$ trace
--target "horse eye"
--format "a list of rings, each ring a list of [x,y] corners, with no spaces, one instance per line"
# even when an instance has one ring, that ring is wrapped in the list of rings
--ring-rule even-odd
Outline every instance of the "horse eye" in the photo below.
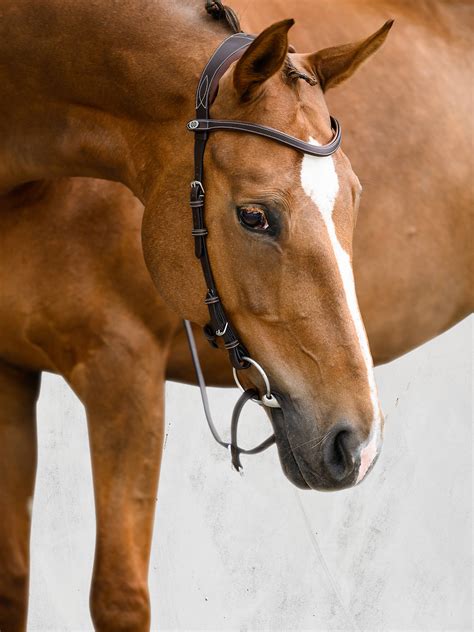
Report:
[[[259,231],[265,231],[269,229],[269,224],[264,210],[262,207],[251,205],[238,207],[238,216],[240,223],[250,230]]]

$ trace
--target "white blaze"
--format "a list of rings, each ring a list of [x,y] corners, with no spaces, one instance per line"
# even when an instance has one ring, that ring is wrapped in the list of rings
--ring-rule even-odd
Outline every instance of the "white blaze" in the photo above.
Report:
[[[367,371],[367,379],[373,411],[372,431],[365,446],[361,452],[361,462],[357,484],[364,477],[377,452],[381,422],[381,418],[371,355],[365,330],[357,301],[353,272],[349,254],[343,248],[338,239],[333,218],[333,212],[339,188],[339,182],[332,156],[320,157],[304,154],[301,171],[301,182],[304,191],[312,200],[320,212],[325,224],[338,267],[346,299]],[[310,138],[309,143],[316,145],[320,145],[315,139]]]

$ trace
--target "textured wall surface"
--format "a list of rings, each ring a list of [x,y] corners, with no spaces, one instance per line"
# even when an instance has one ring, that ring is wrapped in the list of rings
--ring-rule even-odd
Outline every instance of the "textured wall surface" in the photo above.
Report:
[[[471,630],[472,498],[472,318],[402,359],[376,370],[380,394],[386,416],[385,445],[378,463],[366,481],[356,489],[329,494],[298,491],[283,477],[274,447],[259,457],[246,457],[244,479],[231,471],[226,452],[212,442],[203,417],[197,388],[169,384],[167,390],[167,434],[150,572],[154,630],[257,630],[464,631]],[[94,537],[93,501],[85,419],[82,406],[59,378],[45,375],[39,409],[39,469],[33,517],[30,631],[89,631],[88,592],[93,559]],[[242,444],[251,443],[269,432],[263,412],[248,407],[242,429]],[[211,390],[211,402],[224,432],[237,391]]]

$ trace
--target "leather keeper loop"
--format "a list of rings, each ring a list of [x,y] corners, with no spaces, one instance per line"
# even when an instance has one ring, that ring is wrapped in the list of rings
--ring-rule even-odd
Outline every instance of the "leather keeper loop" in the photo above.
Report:
[[[190,203],[191,208],[195,208],[204,207],[204,199],[199,199],[197,200],[191,200]]]
[[[236,339],[232,341],[224,344],[224,347],[228,350],[230,350],[236,348],[240,343],[238,339]]]

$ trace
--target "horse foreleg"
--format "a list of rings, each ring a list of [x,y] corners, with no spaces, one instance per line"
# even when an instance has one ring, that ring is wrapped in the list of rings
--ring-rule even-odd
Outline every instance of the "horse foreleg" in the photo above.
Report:
[[[39,390],[39,374],[25,372],[0,362],[0,628],[1,632],[18,632],[26,629],[29,573],[29,546],[32,502],[33,498],[36,468],[36,402]]]
[[[151,338],[145,344],[130,348],[131,341],[114,341],[102,351],[94,354],[94,361],[81,367],[71,381],[86,407],[91,451],[97,523],[95,559],[90,601],[92,618],[97,631],[104,632],[143,632],[150,628],[150,610],[147,577],[163,437],[163,408],[165,355]]]

